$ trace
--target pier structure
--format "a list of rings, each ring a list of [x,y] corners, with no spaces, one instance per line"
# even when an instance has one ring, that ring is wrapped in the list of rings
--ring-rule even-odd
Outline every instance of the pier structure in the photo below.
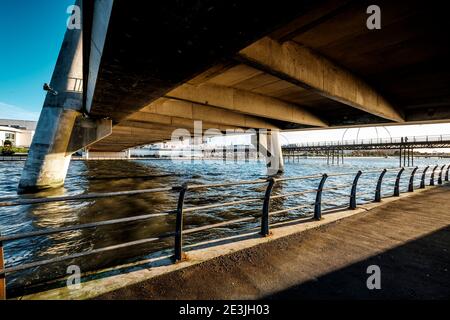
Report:
[[[387,138],[366,139],[352,140],[320,142],[297,144],[290,144],[282,146],[283,154],[285,158],[290,159],[298,158],[303,155],[314,154],[320,154],[327,157],[327,164],[339,164],[339,160],[343,165],[345,152],[355,151],[394,150],[398,151],[399,161],[399,167],[410,166],[414,166],[415,149],[427,149],[450,148],[450,135],[431,135],[429,136],[395,137]]]
[[[76,1],[82,10],[82,30],[74,28],[67,29],[50,84],[44,87],[48,91],[19,187],[24,192],[63,185],[71,153],[88,146],[90,151],[119,152],[137,146],[171,140],[176,132],[184,135],[207,134],[209,129],[221,134],[227,131],[242,132],[251,129],[265,129],[274,132],[380,125],[384,126],[411,123],[439,123],[450,121],[448,84],[450,79],[448,31],[450,22],[444,10],[432,5],[425,7],[420,0],[380,1],[383,15],[381,29],[369,28],[367,8],[372,4],[366,1],[328,0],[311,1],[307,0],[257,3],[242,1],[226,1],[215,4],[200,2],[192,8],[177,0],[140,1],[132,4],[124,0]],[[274,158],[266,162],[282,164],[281,148],[277,148],[268,153]],[[272,145],[279,146],[278,134],[272,134]],[[202,129],[195,128],[198,122],[202,123]],[[421,21],[422,28],[417,28],[417,21]]]

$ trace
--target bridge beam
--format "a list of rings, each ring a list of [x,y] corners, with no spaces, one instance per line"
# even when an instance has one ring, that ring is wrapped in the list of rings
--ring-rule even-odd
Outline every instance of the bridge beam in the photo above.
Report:
[[[298,124],[322,127],[327,127],[328,125],[324,120],[298,105],[286,102],[273,98],[238,89],[222,86],[210,84],[193,85],[189,84],[184,84],[165,95],[170,98],[188,101],[207,106],[213,106],[245,114],[286,121]]]
[[[229,126],[251,128],[278,129],[279,128],[272,123],[264,119],[240,113],[230,111],[210,106],[202,105],[195,103],[173,99],[161,98],[142,109],[137,116],[133,115],[127,119],[135,120],[145,113],[150,114],[149,118],[155,118],[173,125],[177,123],[177,119],[188,119],[191,121],[201,121],[209,123],[215,123],[219,126]]]
[[[253,67],[310,90],[328,98],[386,119],[401,123],[405,121],[403,115],[379,93],[361,79],[338,65],[313,51],[292,41],[281,43],[266,37],[243,49],[238,55],[238,60]]]

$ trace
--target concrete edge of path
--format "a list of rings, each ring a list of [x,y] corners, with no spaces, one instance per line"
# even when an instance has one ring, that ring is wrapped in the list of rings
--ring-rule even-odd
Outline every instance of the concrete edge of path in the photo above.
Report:
[[[402,194],[398,197],[392,197],[384,199],[378,203],[371,203],[359,206],[354,210],[344,210],[327,213],[321,221],[308,220],[297,224],[290,222],[271,228],[272,235],[268,237],[260,237],[257,232],[253,232],[231,237],[204,242],[193,246],[186,246],[187,254],[187,260],[174,264],[172,262],[170,253],[165,255],[137,262],[136,265],[145,265],[145,267],[127,273],[114,275],[92,280],[81,283],[81,288],[77,289],[70,289],[67,287],[62,287],[18,297],[15,299],[34,300],[53,300],[60,299],[67,300],[74,299],[78,300],[94,298],[100,295],[156,277],[165,274],[178,270],[190,267],[215,258],[269,242],[307,230],[319,227],[358,214],[362,214],[389,203],[427,191],[438,186],[422,189],[418,189],[413,193],[406,193]],[[110,270],[117,270],[124,266],[119,266],[114,268],[99,271],[96,273],[100,273]],[[244,238],[244,240],[232,242],[237,238]],[[200,249],[195,249],[195,247],[200,247]]]

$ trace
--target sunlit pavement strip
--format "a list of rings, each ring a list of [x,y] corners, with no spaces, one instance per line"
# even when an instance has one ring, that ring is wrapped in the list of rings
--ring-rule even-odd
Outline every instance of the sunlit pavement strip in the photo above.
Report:
[[[418,189],[413,193],[405,193],[400,195],[400,197],[392,197],[384,199],[381,203],[371,203],[359,206],[354,210],[345,210],[324,214],[322,221],[312,221],[281,227],[271,229],[272,235],[269,237],[261,237],[255,232],[248,233],[222,239],[218,239],[197,244],[190,246],[185,246],[186,251],[191,247],[196,247],[210,245],[209,247],[187,251],[188,260],[173,265],[169,255],[162,256],[157,258],[150,259],[137,263],[150,265],[150,268],[142,269],[126,273],[89,281],[82,283],[80,289],[69,289],[65,287],[32,294],[16,298],[17,299],[40,299],[44,300],[51,299],[87,299],[131,285],[171,272],[198,264],[217,257],[265,243],[284,237],[310,229],[325,225],[338,220],[358,214],[367,212],[371,210],[392,202],[440,187],[436,186],[425,189]],[[254,237],[245,240],[241,240],[237,242],[232,241],[236,238],[241,238],[246,235]],[[230,242],[224,244],[214,245],[214,243],[223,242]],[[103,272],[103,269],[97,273]],[[111,269],[118,269],[119,267]]]

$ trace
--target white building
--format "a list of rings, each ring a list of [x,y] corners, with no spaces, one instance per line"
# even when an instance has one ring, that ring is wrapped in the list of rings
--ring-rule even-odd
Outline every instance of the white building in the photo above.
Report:
[[[36,127],[36,121],[13,120],[5,119],[0,119],[0,146],[3,146],[5,140],[11,141],[13,146],[20,147],[29,148],[31,144],[35,131]]]

